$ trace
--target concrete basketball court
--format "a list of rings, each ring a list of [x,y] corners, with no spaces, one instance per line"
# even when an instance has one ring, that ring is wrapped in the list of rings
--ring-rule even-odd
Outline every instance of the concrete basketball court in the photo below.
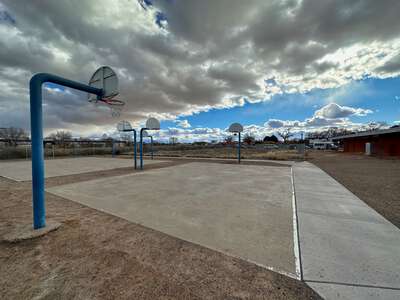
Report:
[[[46,189],[51,193],[112,214],[179,238],[244,259],[273,270],[296,276],[293,235],[293,220],[291,171],[290,167],[251,166],[196,162],[177,166],[151,170],[145,172],[53,187]]]
[[[79,157],[75,158],[71,158],[51,159],[45,160],[45,178],[60,176],[79,174],[88,172],[101,171],[119,168],[132,167],[133,169],[134,163],[133,159],[106,158],[96,157]],[[31,161],[29,160],[22,161],[0,162],[0,176],[17,181],[27,181],[31,180]],[[156,160],[145,160],[144,165],[159,163],[164,161]],[[138,161],[138,167],[139,165],[139,159]]]
[[[400,299],[400,230],[367,205],[334,179],[317,167],[307,162],[295,163],[290,167],[280,167],[245,165],[234,165],[197,162],[139,173],[49,188],[48,191],[57,195],[112,214],[182,239],[244,259],[273,270],[301,279],[326,299]]]

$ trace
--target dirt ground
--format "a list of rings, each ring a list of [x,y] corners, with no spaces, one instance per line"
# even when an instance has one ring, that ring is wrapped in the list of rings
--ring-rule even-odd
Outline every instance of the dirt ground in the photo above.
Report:
[[[359,155],[335,152],[314,151],[308,153],[308,160],[316,165],[333,177],[361,199],[395,225],[400,228],[400,159],[388,159],[373,157],[369,157],[361,154]]]
[[[47,193],[46,198],[47,216],[48,220],[61,222],[62,226],[56,231],[50,233],[43,237],[16,243],[0,242],[0,294],[2,299],[248,299],[319,299],[321,298],[302,282],[264,269],[247,262],[190,243],[101,212]],[[29,181],[20,183],[0,178],[0,237],[17,226],[30,226],[32,219],[31,196],[31,186]],[[100,176],[112,176],[134,172],[131,168],[46,179],[46,185],[50,186],[98,178]],[[188,162],[174,161],[163,166]],[[146,170],[161,166],[149,166]]]

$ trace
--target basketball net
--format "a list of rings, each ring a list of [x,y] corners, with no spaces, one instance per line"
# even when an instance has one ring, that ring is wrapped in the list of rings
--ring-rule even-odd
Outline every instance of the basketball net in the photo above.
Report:
[[[115,96],[110,96],[112,97],[101,98],[103,99],[90,99],[89,102],[92,102],[96,104],[94,105],[102,104],[106,105],[111,111],[112,118],[113,117],[118,117],[122,114],[121,113],[123,106],[124,108],[125,102],[121,100],[115,98]]]
[[[121,115],[122,107],[123,106],[109,105],[109,109],[110,107],[112,117],[116,118],[120,116]]]

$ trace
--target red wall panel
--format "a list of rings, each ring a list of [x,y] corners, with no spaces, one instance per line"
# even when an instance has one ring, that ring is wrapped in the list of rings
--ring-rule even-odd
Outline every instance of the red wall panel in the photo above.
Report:
[[[344,152],[362,153],[366,152],[365,151],[365,144],[368,142],[372,144],[372,152],[374,155],[387,156],[400,156],[400,134],[395,134],[391,134],[374,136],[354,138],[345,139],[343,140]]]

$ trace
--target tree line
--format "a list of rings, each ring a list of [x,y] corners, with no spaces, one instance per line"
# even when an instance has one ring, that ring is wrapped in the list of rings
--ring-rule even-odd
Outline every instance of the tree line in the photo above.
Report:
[[[350,130],[345,128],[333,127],[324,130],[308,132],[305,139],[329,139],[334,137],[346,135],[362,131],[367,131],[376,130],[389,127],[386,122],[371,122],[355,130]],[[279,142],[279,137],[285,143],[289,141],[295,134],[293,127],[285,127],[276,130],[275,134],[265,136],[262,140],[257,140],[252,134],[245,134],[242,141],[247,144],[264,143],[275,143]],[[8,127],[10,128],[0,128],[0,140],[1,140],[11,146],[17,146],[18,141],[29,140],[29,136],[23,128]],[[48,135],[45,139],[53,141],[58,145],[65,146],[66,142],[72,140],[72,133],[68,131],[60,130]],[[228,144],[232,144],[234,140],[233,136],[228,136],[224,139],[224,143]],[[105,134],[103,136],[103,140],[113,140]]]

